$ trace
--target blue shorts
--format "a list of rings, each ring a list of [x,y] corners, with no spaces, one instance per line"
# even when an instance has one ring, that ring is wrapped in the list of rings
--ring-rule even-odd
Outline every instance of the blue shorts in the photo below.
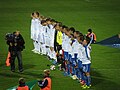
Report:
[[[92,64],[83,64],[83,71],[86,72],[90,73],[90,65]]]
[[[68,52],[64,51],[64,60],[68,60]]]

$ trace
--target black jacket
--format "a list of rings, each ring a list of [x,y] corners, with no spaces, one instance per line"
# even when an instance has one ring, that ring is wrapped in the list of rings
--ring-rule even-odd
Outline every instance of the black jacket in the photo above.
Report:
[[[15,36],[15,34],[13,40],[9,41],[7,41],[7,44],[9,45],[9,49],[10,53],[12,51],[21,51],[25,48],[24,43],[25,45],[25,42],[21,34],[17,35],[19,36]]]

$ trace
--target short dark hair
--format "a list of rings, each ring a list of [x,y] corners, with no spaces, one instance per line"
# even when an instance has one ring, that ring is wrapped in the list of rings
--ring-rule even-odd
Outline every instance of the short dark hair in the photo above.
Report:
[[[42,20],[41,23],[42,24],[46,22],[46,20]]]
[[[91,37],[85,36],[85,41],[86,39],[87,44],[89,44],[91,39],[89,38]]]
[[[55,22],[55,20],[53,19],[51,19],[51,22]]]
[[[74,31],[77,33],[75,34],[80,34],[80,32],[78,31]]]
[[[32,13],[32,16],[34,16],[34,13]]]
[[[79,36],[78,36],[82,42],[84,39],[84,35],[83,34],[79,34]]]
[[[69,30],[71,29],[67,29],[67,32],[71,31]]]
[[[55,28],[57,26],[61,27],[63,25],[60,23],[56,23],[54,27]]]
[[[47,18],[46,21],[51,21],[51,18]]]
[[[63,24],[62,29],[67,28],[68,28],[68,27],[64,25]]]
[[[62,22],[58,22],[56,23],[60,25],[58,26],[62,26]]]
[[[88,29],[88,32],[92,33],[92,29]]]
[[[72,30],[73,34],[75,32],[75,28],[73,27],[68,28],[70,29],[71,32]]]

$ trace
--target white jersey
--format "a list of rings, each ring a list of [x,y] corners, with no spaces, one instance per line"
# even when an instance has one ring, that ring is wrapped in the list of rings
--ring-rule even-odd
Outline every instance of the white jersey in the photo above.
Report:
[[[38,42],[43,44],[44,42],[45,44],[44,40],[45,42],[44,37],[45,32],[44,29],[45,27],[40,24],[40,28],[38,36]]]
[[[90,64],[91,62],[90,58],[91,59],[90,55],[90,51],[89,46],[82,46],[82,48],[79,48],[80,51],[78,55],[78,60],[79,58],[82,62],[82,64]]]
[[[77,49],[77,53],[78,53],[77,57],[81,62],[83,58],[83,56],[82,52],[84,52],[84,48],[83,45],[78,42],[76,46],[78,47]]]
[[[73,54],[78,53],[79,43],[76,38],[75,40],[74,38],[74,41],[72,45],[72,50]]]
[[[65,47],[66,41],[65,43],[67,35],[64,33],[63,32],[62,43],[62,48],[64,51]]]
[[[36,23],[35,21],[36,25],[36,33],[35,31],[36,37],[36,41],[38,41],[38,37],[40,32],[41,24],[41,22],[38,17],[36,20],[35,18]]]
[[[72,44],[71,38],[70,38],[66,35],[64,43],[64,51],[69,52],[67,53],[72,54],[72,49],[71,42]]]
[[[71,38],[69,38],[68,47],[67,46],[68,52],[68,53],[72,55],[73,54],[72,49],[72,44],[71,46],[72,42]]]
[[[34,24],[33,26],[32,24],[32,31],[31,29],[33,36],[33,40],[38,41],[38,36],[40,28],[40,22],[39,18],[35,18],[34,21],[33,25]]]
[[[47,26],[42,26],[41,30],[42,29],[41,35],[42,33],[41,37],[41,40],[40,41],[44,44],[46,44],[46,32]]]
[[[46,26],[45,27],[45,44],[46,46],[50,46],[50,27]]]
[[[34,39],[34,35],[35,25],[35,19],[34,17],[31,21],[31,39],[35,40]]]
[[[54,47],[54,43],[55,31],[55,27],[54,29],[53,25],[49,25],[50,29],[49,30],[50,34],[49,38],[50,36],[50,46],[53,47]]]
[[[40,43],[42,43],[41,39],[42,41],[42,34],[44,31],[43,32],[43,27],[41,23],[39,23],[39,29],[37,41]],[[41,21],[40,20],[40,22],[41,22]]]

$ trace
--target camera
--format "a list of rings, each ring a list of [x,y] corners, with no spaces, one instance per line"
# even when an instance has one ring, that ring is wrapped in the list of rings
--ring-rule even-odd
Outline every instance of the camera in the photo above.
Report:
[[[13,42],[15,37],[14,34],[11,33],[7,33],[5,37],[5,40],[8,42]]]

